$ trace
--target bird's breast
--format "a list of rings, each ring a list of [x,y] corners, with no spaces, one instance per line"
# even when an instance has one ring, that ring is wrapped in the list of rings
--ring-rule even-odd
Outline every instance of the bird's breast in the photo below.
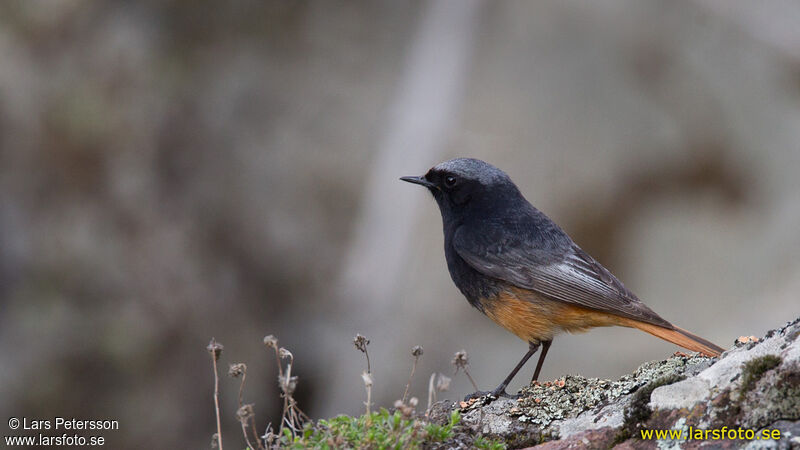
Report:
[[[485,276],[470,266],[464,259],[459,256],[449,239],[445,239],[445,254],[448,270],[454,283],[459,290],[466,298],[470,304],[485,313],[481,299],[495,297],[504,287],[504,282]]]

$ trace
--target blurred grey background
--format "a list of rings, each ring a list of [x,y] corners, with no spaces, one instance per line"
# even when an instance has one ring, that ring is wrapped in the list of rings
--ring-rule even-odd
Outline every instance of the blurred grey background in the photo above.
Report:
[[[436,2],[176,1],[26,1],[0,3],[0,346],[0,413],[38,419],[56,415],[120,420],[122,430],[105,434],[114,448],[203,448],[214,431],[211,363],[205,347],[212,335],[226,346],[221,363],[246,362],[249,368],[245,400],[255,403],[259,427],[277,419],[280,404],[273,357],[263,349],[262,336],[273,333],[295,354],[299,405],[314,418],[362,411],[364,361],[350,341],[357,332],[369,336],[377,404],[387,406],[401,396],[411,365],[410,347],[426,348],[411,392],[425,400],[430,373],[452,374],[451,353],[465,348],[471,356],[471,372],[483,389],[494,387],[525,351],[526,345],[470,308],[451,282],[444,263],[439,212],[426,191],[397,181],[399,176],[421,174],[437,162],[457,156],[481,157],[507,171],[528,197],[662,316],[727,348],[738,335],[759,335],[800,314],[800,2],[747,0],[642,1]],[[679,348],[630,329],[604,329],[556,339],[543,372],[544,380],[574,373],[595,377],[617,377],[647,360],[665,358]],[[224,436],[231,445],[244,446],[235,418],[237,381],[222,378]],[[472,391],[461,374],[446,395],[454,400]],[[530,366],[511,387],[516,390],[530,378]]]

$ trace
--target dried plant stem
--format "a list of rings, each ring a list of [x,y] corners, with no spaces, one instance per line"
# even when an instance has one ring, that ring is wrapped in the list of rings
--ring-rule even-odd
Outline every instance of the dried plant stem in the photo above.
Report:
[[[473,387],[477,393],[479,390],[479,389],[476,383],[466,368],[463,369],[463,370],[466,375],[473,386]]]
[[[353,339],[353,343],[356,349],[365,354],[367,362],[367,370],[362,373],[362,378],[367,392],[366,413],[369,417],[371,402],[371,389],[373,382],[373,378],[371,372],[371,366],[367,347],[371,341],[361,334],[357,334]]]
[[[259,450],[264,450],[264,447],[256,431],[256,426],[254,418],[254,416],[250,416],[250,425],[251,431],[256,441]]]
[[[247,427],[246,423],[243,421],[241,422],[242,430],[243,434],[246,442],[249,449],[254,449],[257,447],[254,447],[250,441],[250,440],[247,433]]]
[[[268,425],[263,436],[267,447],[271,448],[275,445],[276,439],[280,440],[283,433],[284,427],[288,428],[294,437],[302,428],[303,421],[311,421],[298,407],[293,395],[297,385],[298,380],[296,376],[292,376],[293,355],[289,350],[278,345],[278,340],[274,335],[269,335],[264,338],[265,347],[274,349],[279,374],[277,379],[283,400],[283,406],[282,415],[279,428],[277,434],[273,433],[271,424]],[[282,362],[284,359],[288,361],[284,371]],[[261,439],[258,439],[259,449],[263,449]],[[256,434],[254,424],[251,418],[253,433]]]
[[[405,404],[406,402],[411,383],[417,366],[418,358],[419,357],[415,357],[411,373],[408,380],[402,399],[402,403]]]
[[[240,412],[243,406],[243,389],[245,384],[246,378],[246,370],[242,374],[242,379],[240,383],[239,393],[238,398],[238,406]],[[244,420],[240,420],[241,425],[243,434],[249,448],[253,449],[254,448],[252,444],[249,439],[246,428],[247,428],[246,421]]]
[[[292,376],[293,356],[290,351],[282,347],[277,349],[278,363],[280,364],[281,359],[288,359],[286,370],[280,369],[279,383],[281,388],[283,399],[283,407],[281,423],[279,430],[279,434],[283,432],[283,428],[287,427],[291,430],[293,435],[300,431],[303,420],[308,420],[307,416],[299,410],[296,402],[292,396],[296,388],[297,376]]]
[[[279,354],[279,352],[278,347],[275,347],[276,364],[277,364],[278,369],[279,373],[279,377],[283,377],[283,372],[281,360]]]
[[[466,375],[473,386],[476,392],[479,391],[478,387],[474,380],[469,373],[467,368],[469,364],[469,358],[467,353],[464,349],[455,353],[452,362],[455,368],[455,374],[457,374],[459,370],[463,370]]]
[[[243,405],[243,391],[246,379],[246,372],[245,370],[242,374],[242,379],[240,385],[238,397],[238,406],[240,409]]]
[[[364,371],[362,374],[362,379],[364,383],[367,394],[367,399],[365,403],[366,409],[366,414],[369,415],[371,411],[371,390],[373,383],[373,379],[371,373]]]
[[[362,377],[364,380],[367,394],[366,407],[366,413],[369,417],[371,410],[371,391],[373,380],[369,366],[369,357],[367,352],[365,350],[365,354],[367,358],[368,367],[367,372],[363,373]]]
[[[427,411],[429,412],[433,404],[436,400],[435,379],[437,373],[433,372],[429,380],[428,392],[428,396]]]
[[[283,394],[283,406],[281,426],[279,428],[279,434],[281,433],[284,426],[284,422],[286,422],[288,418],[289,407],[290,401],[289,403],[290,396],[288,393],[288,384],[291,377],[291,371],[292,365],[291,361],[287,364],[287,368],[284,376],[285,384],[282,388]],[[291,426],[291,422],[288,422],[289,426],[294,430]],[[280,357],[279,360],[278,358],[280,368]]]
[[[286,420],[289,427],[293,432],[297,432],[301,429],[300,425],[304,421],[310,420],[307,415],[302,412],[297,405],[296,401],[292,398],[290,398],[288,410]]]
[[[217,441],[219,445],[219,450],[223,450],[221,427],[220,409],[219,402],[219,379],[217,363],[217,357],[212,351],[212,358],[214,373],[215,382],[214,395],[215,410],[216,414],[217,436]]]
[[[242,363],[241,365],[237,365],[240,371],[241,377],[238,399],[238,411],[237,416],[239,416],[240,422],[242,429],[243,435],[247,444],[250,449],[256,449],[263,450],[264,447],[255,430],[255,426],[254,413],[252,409],[252,405],[247,405],[247,408],[243,403],[243,392],[246,381],[246,366]],[[253,445],[249,438],[247,431],[248,426],[251,428],[257,447]]]

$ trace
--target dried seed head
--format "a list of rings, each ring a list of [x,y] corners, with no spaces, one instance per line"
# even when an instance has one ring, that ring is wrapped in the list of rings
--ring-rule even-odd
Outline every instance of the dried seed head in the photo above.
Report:
[[[451,378],[440,373],[438,376],[436,383],[436,390],[440,392],[447,391],[448,391],[450,386],[451,380]]]
[[[246,365],[243,363],[236,363],[230,365],[228,373],[229,376],[236,378],[246,373]]]
[[[355,348],[362,352],[366,353],[367,349],[368,344],[369,345],[370,341],[364,336],[360,334],[358,334],[354,337],[353,341]]]
[[[219,360],[219,358],[224,348],[222,344],[217,342],[213,337],[207,347],[207,351],[213,356],[215,361]]]
[[[416,397],[411,397],[408,402],[409,406],[414,407],[416,407],[418,404],[418,398]]]
[[[243,404],[237,411],[236,415],[238,420],[243,424],[247,425],[249,419],[254,416],[253,404]]]
[[[368,371],[363,371],[362,374],[362,378],[366,387],[372,387],[373,383],[373,379],[371,373],[367,372]]]
[[[414,412],[413,405],[408,404],[404,404],[402,400],[395,400],[394,406],[397,411],[400,411],[404,418],[408,418],[412,416]]]
[[[293,361],[293,356],[291,352],[285,348],[281,347],[279,350],[279,354],[282,359],[284,359],[288,358]]]
[[[291,378],[287,379],[285,375],[279,375],[278,378],[279,385],[281,389],[285,395],[292,395],[296,388],[298,380],[298,376],[292,376]]]
[[[264,337],[263,341],[266,347],[271,348],[277,348],[278,344],[278,339],[273,335],[269,335]]]
[[[271,445],[276,439],[278,437],[272,432],[272,428],[270,423],[267,429],[264,434],[261,437],[265,442],[267,444],[267,448],[272,448]]]
[[[411,354],[416,358],[423,355],[423,349],[421,346],[417,345],[412,348]]]
[[[460,369],[464,369],[469,365],[468,354],[464,349],[455,353],[453,358],[452,363],[456,368],[456,373]]]

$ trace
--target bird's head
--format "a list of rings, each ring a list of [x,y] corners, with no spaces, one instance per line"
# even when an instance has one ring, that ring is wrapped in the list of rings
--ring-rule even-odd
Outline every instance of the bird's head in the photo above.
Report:
[[[404,181],[425,186],[432,193],[438,204],[446,221],[450,215],[457,215],[473,207],[492,208],[500,207],[523,198],[516,186],[505,172],[481,160],[470,158],[458,158],[443,162],[433,167],[424,176],[408,176],[399,178]]]

